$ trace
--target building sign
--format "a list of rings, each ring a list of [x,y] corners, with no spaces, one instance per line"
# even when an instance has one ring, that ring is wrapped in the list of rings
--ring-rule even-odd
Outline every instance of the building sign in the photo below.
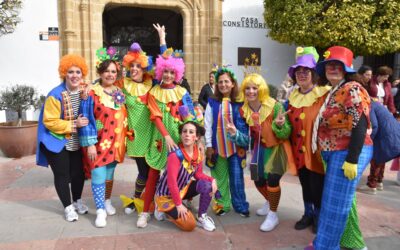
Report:
[[[238,65],[242,65],[242,66],[246,65],[255,66],[260,66],[261,64],[261,48],[252,48],[238,47]]]
[[[224,20],[223,22],[223,26],[226,27],[248,28],[257,29],[266,29],[266,25],[263,20],[264,19],[261,19],[253,17],[241,17],[240,20]]]
[[[44,41],[58,41],[59,39],[59,34],[58,27],[48,27],[48,31],[43,31],[39,32],[39,40]]]

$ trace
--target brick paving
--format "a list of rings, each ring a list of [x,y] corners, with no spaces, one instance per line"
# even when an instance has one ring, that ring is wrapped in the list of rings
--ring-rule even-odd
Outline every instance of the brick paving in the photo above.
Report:
[[[63,217],[63,209],[54,188],[51,170],[34,165],[35,155],[18,159],[0,158],[0,249],[8,250],[17,249],[116,249],[194,249],[301,249],[311,241],[314,236],[309,229],[298,231],[293,229],[294,222],[301,217],[303,211],[300,186],[297,177],[285,175],[282,180],[282,197],[278,212],[280,224],[274,231],[267,233],[258,230],[264,218],[255,215],[255,210],[263,204],[263,200],[246,173],[246,193],[251,206],[251,218],[242,218],[233,211],[222,217],[212,216],[218,229],[214,232],[207,232],[199,228],[190,233],[182,232],[169,222],[158,222],[153,218],[146,229],[135,228],[137,214],[125,215],[118,196],[121,194],[130,195],[133,189],[136,167],[134,161],[128,159],[116,169],[112,201],[117,210],[117,215],[107,217],[107,227],[99,229],[94,226],[95,210],[91,195],[90,181],[86,181],[82,198],[90,208],[88,215],[81,215],[78,222],[72,223],[66,222]],[[396,173],[387,169],[385,175],[384,190],[373,196],[357,193],[360,224],[369,249],[389,250],[400,249],[400,186],[395,184]],[[360,184],[366,184],[366,171]],[[194,208],[198,207],[196,199]]]

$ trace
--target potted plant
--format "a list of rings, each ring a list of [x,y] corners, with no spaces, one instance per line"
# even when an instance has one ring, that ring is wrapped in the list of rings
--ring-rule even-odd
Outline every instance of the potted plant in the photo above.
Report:
[[[36,109],[41,104],[41,100],[38,96],[35,88],[28,85],[15,85],[0,92],[0,110],[8,110],[15,111],[18,115],[18,120],[16,121],[0,123],[0,149],[6,157],[17,158],[28,155],[34,154],[36,150],[37,126],[37,121],[23,121],[22,116],[23,112],[33,107]]]

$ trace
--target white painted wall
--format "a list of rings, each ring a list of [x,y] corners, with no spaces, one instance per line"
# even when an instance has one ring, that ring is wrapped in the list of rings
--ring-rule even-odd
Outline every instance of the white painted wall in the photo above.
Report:
[[[268,83],[279,86],[287,74],[288,67],[294,63],[295,51],[295,46],[290,46],[286,44],[281,44],[272,40],[267,37],[267,29],[258,29],[231,27],[224,26],[223,29],[223,59],[227,63],[233,65],[232,67],[237,76],[239,82],[241,82],[243,78],[243,67],[238,65],[238,47],[242,47],[261,48],[261,65],[262,71],[261,73]],[[263,14],[264,11],[263,0],[223,0],[223,20],[240,20],[241,17],[254,17],[263,22],[264,21]]]
[[[8,86],[16,84],[28,84],[36,87],[41,94],[45,94],[59,83],[58,71],[59,53],[59,41],[39,41],[39,31],[47,31],[49,27],[58,27],[57,4],[57,0],[24,0],[22,9],[20,12],[20,17],[22,21],[17,27],[14,33],[6,35],[0,37],[0,67],[1,71],[0,84],[0,90]]]
[[[57,0],[24,0],[20,15],[22,22],[18,24],[14,33],[5,35],[0,37],[0,67],[1,71],[0,84],[0,90],[16,84],[27,84],[36,87],[39,93],[45,95],[55,86],[60,82],[58,75],[59,51],[59,41],[39,41],[39,32],[48,30],[48,27],[58,27],[57,4]],[[38,120],[37,112],[27,111],[27,118],[30,120]],[[6,120],[4,111],[0,111],[0,123]]]

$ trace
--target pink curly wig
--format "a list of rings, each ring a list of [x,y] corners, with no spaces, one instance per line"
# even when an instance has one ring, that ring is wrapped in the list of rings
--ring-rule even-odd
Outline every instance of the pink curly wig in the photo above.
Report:
[[[163,71],[167,69],[171,69],[175,72],[175,77],[174,82],[179,83],[180,82],[183,76],[185,70],[185,66],[184,62],[182,58],[175,58],[171,56],[166,59],[161,56],[158,56],[156,60],[155,78],[160,82],[162,79]]]
[[[83,77],[85,77],[86,76],[88,72],[88,68],[86,63],[83,57],[79,56],[80,55],[68,54],[70,55],[66,55],[61,58],[58,70],[59,71],[59,75],[61,79],[65,79],[65,77],[69,69],[73,66],[75,66],[81,69]]]

